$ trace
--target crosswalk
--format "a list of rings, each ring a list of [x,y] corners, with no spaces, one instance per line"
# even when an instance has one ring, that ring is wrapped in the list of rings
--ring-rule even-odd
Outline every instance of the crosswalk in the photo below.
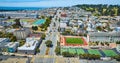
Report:
[[[55,58],[57,56],[51,55],[40,55],[37,57],[44,58]]]

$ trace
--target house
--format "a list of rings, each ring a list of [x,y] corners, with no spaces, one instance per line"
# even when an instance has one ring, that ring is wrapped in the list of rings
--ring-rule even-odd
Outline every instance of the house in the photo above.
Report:
[[[65,23],[60,23],[60,31],[63,32],[64,32],[66,27],[67,27],[67,24]]]

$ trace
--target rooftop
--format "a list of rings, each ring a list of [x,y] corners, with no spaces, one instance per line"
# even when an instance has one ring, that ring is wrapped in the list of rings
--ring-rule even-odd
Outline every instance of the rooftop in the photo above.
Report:
[[[35,49],[38,42],[38,41],[33,38],[26,38],[26,42],[23,46],[19,47],[18,46],[18,50],[34,50]]]
[[[0,38],[0,42],[2,42],[9,39],[10,38]]]
[[[19,42],[11,42],[6,45],[6,46],[11,47],[13,47],[17,44],[19,44]]]

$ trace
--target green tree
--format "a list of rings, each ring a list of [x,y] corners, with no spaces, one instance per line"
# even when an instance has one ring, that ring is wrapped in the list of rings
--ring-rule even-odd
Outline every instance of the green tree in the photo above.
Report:
[[[40,52],[40,49],[38,48],[36,48],[36,52]]]
[[[120,55],[115,55],[117,56],[110,57],[117,60],[118,61],[120,61]]]
[[[20,40],[19,44],[20,42],[19,46],[23,46],[25,44],[25,40]]]
[[[38,27],[37,26],[32,26],[32,30],[36,30],[34,31],[38,30]]]
[[[14,20],[16,25],[16,26],[20,27],[18,26],[22,27],[20,23],[20,19],[16,19]]]
[[[47,40],[45,43],[47,47],[52,47],[52,41],[51,40]]]
[[[46,35],[44,34],[42,34],[41,38],[44,39],[45,39]]]
[[[58,45],[55,50],[56,54],[56,55],[60,55],[60,47]]]
[[[11,19],[10,15],[9,17],[8,15],[8,19]]]

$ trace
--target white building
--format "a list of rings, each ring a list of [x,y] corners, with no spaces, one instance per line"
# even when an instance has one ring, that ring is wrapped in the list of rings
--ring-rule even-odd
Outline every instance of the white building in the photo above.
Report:
[[[26,42],[23,46],[19,47],[18,48],[18,53],[29,54],[35,54],[36,49],[39,44],[39,42],[33,38],[26,38]]]
[[[66,27],[67,27],[67,24],[65,23],[60,23],[60,31],[63,32],[64,32]]]
[[[94,42],[98,41],[103,42],[113,42],[120,41],[120,32],[89,32],[88,35],[89,41]]]
[[[116,49],[120,54],[120,43],[119,45],[117,45]]]
[[[27,12],[0,12],[0,16],[5,16],[6,17],[10,16],[12,18],[37,18],[37,13]]]

